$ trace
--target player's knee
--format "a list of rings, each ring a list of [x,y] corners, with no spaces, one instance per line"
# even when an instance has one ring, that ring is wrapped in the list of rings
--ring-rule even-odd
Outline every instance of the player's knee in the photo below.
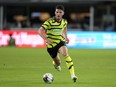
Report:
[[[66,53],[61,54],[64,56],[62,57],[65,57],[69,54]]]

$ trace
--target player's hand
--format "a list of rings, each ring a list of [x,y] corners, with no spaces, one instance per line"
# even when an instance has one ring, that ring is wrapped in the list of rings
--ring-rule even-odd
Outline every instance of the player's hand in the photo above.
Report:
[[[47,39],[46,38],[46,42],[49,44],[53,43],[52,42],[51,40]]]
[[[67,45],[69,43],[69,39],[67,37],[65,41],[66,43]]]

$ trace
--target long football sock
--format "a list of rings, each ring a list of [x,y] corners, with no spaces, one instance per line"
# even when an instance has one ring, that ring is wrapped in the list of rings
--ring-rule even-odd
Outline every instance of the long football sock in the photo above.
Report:
[[[70,56],[66,56],[65,59],[67,67],[69,70],[71,77],[72,79],[75,75],[73,62]]]

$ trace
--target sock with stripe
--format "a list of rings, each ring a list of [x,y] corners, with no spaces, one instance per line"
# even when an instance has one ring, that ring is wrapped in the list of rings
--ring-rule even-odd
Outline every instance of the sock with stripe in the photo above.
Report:
[[[65,59],[67,67],[69,70],[71,77],[72,79],[75,75],[73,62],[70,56],[66,56]]]

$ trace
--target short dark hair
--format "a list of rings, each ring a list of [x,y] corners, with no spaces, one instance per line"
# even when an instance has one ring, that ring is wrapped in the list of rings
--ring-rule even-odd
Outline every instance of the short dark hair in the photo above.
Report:
[[[63,11],[65,10],[63,5],[58,5],[57,4],[56,9],[64,10]]]

